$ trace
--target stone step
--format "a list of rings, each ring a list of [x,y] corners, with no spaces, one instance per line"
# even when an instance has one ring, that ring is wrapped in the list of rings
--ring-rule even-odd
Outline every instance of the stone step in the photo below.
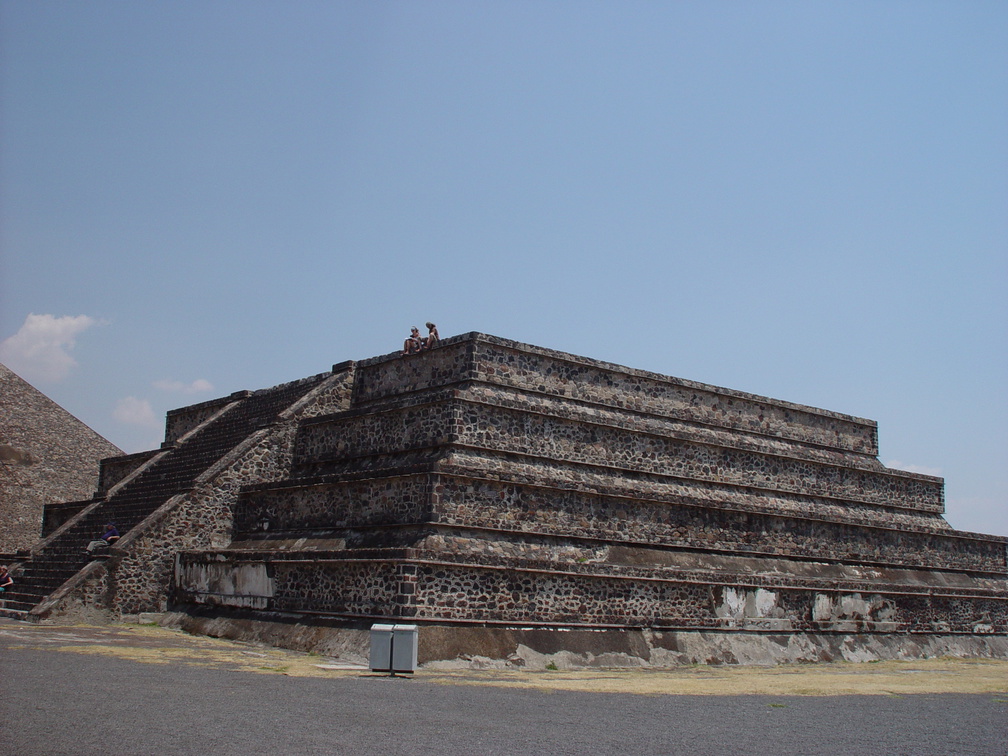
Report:
[[[33,597],[27,596],[23,598],[10,598],[0,601],[0,607],[15,611],[27,612],[39,604],[46,596]]]
[[[52,540],[41,553],[35,555],[14,574],[15,586],[0,602],[14,612],[25,613],[63,585],[90,562],[108,558],[108,550],[86,551],[87,544],[100,537],[106,523],[113,522],[124,536],[172,497],[190,490],[198,477],[255,431],[274,421],[279,413],[327,377],[323,374],[275,389],[243,395],[238,403],[216,420],[182,443],[172,447],[155,462],[121,487],[107,500],[94,500],[97,505]],[[79,503],[89,507],[91,501]]]

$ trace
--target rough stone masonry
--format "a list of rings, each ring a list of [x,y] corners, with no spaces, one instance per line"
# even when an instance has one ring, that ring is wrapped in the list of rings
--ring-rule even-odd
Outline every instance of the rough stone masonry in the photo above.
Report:
[[[135,514],[136,522],[107,556],[83,565],[67,582],[26,610],[40,617],[90,606],[115,615],[171,610],[191,629],[261,637],[290,645],[317,648],[361,638],[370,622],[393,619],[419,624],[421,660],[483,657],[525,663],[563,652],[587,663],[763,662],[793,659],[878,658],[942,654],[1008,656],[1008,538],[955,531],[944,521],[943,479],[886,468],[878,459],[877,426],[873,421],[588,359],[477,333],[448,338],[427,352],[340,363],[328,374],[173,411],[162,450],[126,464],[107,461],[110,487],[35,550],[42,560],[81,518],[125,506],[133,488],[191,448],[205,448],[198,471]],[[222,428],[245,424],[225,439]]]

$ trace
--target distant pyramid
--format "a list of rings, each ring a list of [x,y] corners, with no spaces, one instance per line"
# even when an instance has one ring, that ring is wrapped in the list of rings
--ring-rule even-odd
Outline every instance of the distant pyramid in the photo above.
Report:
[[[0,363],[0,553],[10,553],[29,548],[40,539],[44,505],[89,498],[97,487],[100,459],[122,455],[122,451],[29,384],[5,366]]]

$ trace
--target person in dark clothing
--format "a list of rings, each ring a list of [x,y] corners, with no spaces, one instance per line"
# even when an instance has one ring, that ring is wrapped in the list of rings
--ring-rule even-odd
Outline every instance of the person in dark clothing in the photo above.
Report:
[[[0,565],[0,592],[6,591],[8,589],[13,586],[14,582],[8,571],[8,567],[5,565]]]
[[[109,523],[105,525],[105,530],[100,539],[89,542],[87,549],[88,552],[92,552],[98,548],[106,548],[112,544],[119,540],[120,536],[114,524]]]

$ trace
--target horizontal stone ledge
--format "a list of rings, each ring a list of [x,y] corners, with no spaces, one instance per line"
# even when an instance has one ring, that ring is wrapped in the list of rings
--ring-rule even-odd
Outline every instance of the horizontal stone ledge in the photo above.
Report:
[[[553,483],[528,481],[519,476],[502,473],[492,477],[467,470],[464,466],[449,463],[440,465],[429,474],[461,481],[475,481],[554,491],[561,493],[582,493],[590,496],[616,499],[630,502],[676,505],[701,510],[714,510],[737,514],[753,514],[770,517],[903,533],[925,533],[938,536],[960,537],[965,539],[1008,544],[1008,537],[965,533],[952,529],[937,512],[926,512],[919,516],[940,518],[942,525],[940,529],[926,530],[862,520],[815,516],[800,512],[790,512],[768,506],[744,506],[738,502],[727,502],[723,499],[698,497],[686,494],[648,495],[628,491],[629,486],[601,485],[577,485],[563,486]],[[819,501],[840,502],[840,506],[853,504],[873,513],[897,513],[901,515],[921,510],[808,494],[771,491],[754,487],[706,481],[695,481],[670,476],[660,476],[663,482],[653,481],[654,485],[669,485],[665,481],[687,481],[674,484],[686,487],[697,484],[730,491],[751,492],[758,496],[771,496],[814,504]],[[622,476],[614,476],[618,480],[628,480]],[[644,485],[640,478],[631,479]]]
[[[328,565],[377,563],[405,567],[422,567],[460,571],[514,573],[548,576],[559,576],[588,580],[609,580],[655,584],[671,584],[824,593],[859,593],[939,599],[982,599],[1008,603],[1008,586],[1004,589],[963,588],[959,589],[870,580],[860,581],[778,575],[757,575],[692,569],[679,571],[674,568],[647,570],[590,562],[580,565],[552,565],[547,563],[503,564],[446,560],[437,558],[373,553],[356,555],[343,554],[252,552],[217,552],[180,552],[181,565],[188,566],[199,564],[225,564],[308,565],[319,567]]]
[[[867,469],[878,469],[877,450],[865,451],[778,433],[707,421],[671,411],[667,413],[546,392],[529,387],[497,383],[481,378],[461,377],[435,386],[386,396],[339,411],[305,420],[312,425],[324,425],[374,415],[403,411],[456,401],[481,405],[609,428],[700,441],[707,437],[706,443],[727,448],[752,451],[768,451],[762,447],[766,443],[809,450],[812,454],[794,458],[819,460],[814,452],[823,452],[832,457],[833,464],[845,464],[844,457],[852,465],[863,466]],[[563,412],[564,407],[609,414],[613,421],[607,423],[604,418],[594,418],[581,412]],[[659,423],[678,427],[661,432],[639,427],[637,420],[644,423]],[[735,436],[751,443],[733,443],[729,440],[719,442],[715,437],[720,435]],[[479,391],[493,391],[496,401],[491,401]],[[521,396],[538,398],[541,402],[521,401]]]
[[[797,518],[802,520],[912,532],[932,532],[937,534],[1008,543],[1008,538],[955,531],[942,519],[943,527],[930,530],[902,527],[895,523],[884,525],[876,520],[804,515],[761,506],[729,503],[712,495],[702,498],[671,494],[661,496],[630,491],[630,486],[599,483],[572,483],[565,485],[549,480],[546,474],[534,479],[529,476],[488,470],[475,463],[466,465],[450,460],[453,450],[504,459],[533,460],[529,467],[535,469],[543,460],[559,469],[590,471],[594,475],[618,481],[630,481],[643,487],[654,486],[710,487],[712,491],[736,492],[742,496],[773,497],[811,503],[822,501],[837,507],[855,511],[858,507],[878,515],[913,513],[941,518],[942,508],[925,508],[850,499],[824,494],[815,494],[636,470],[538,457],[511,452],[505,454],[481,447],[454,444],[437,452],[437,447],[419,447],[411,453],[430,452],[431,459],[409,464],[388,464],[382,467],[333,471],[334,462],[297,466],[294,477],[282,482],[246,486],[242,488],[242,494],[322,487],[371,480],[377,481],[425,474],[438,475],[562,492],[578,492],[593,495],[647,502],[664,503],[737,512]],[[377,455],[363,455],[353,460],[378,458]]]
[[[820,465],[884,474],[936,482],[942,479],[934,476],[886,468],[879,463],[874,453],[852,451],[806,441],[722,426],[706,424],[669,415],[662,415],[608,405],[596,405],[614,415],[646,418],[656,423],[681,424],[728,436],[754,437],[789,446],[835,452],[824,460],[814,455],[805,456],[762,448],[757,444],[741,444],[729,439],[717,439],[704,434],[694,435],[687,429],[640,427],[636,422],[606,422],[602,419],[553,411],[541,406],[524,406],[518,403],[496,402],[463,389],[438,387],[427,391],[403,395],[371,404],[304,420],[301,425],[306,432],[313,428],[347,423],[364,417],[381,417],[432,406],[454,404],[486,407],[507,412],[546,418],[567,423],[689,443],[716,448]],[[562,399],[580,405],[596,406],[582,400]],[[481,381],[461,381],[459,385],[470,383],[498,387]],[[562,398],[550,395],[551,400],[560,402]]]
[[[943,501],[902,504],[897,500],[882,501],[818,491],[803,491],[798,489],[747,482],[726,481],[713,475],[692,476],[642,467],[629,467],[544,455],[529,454],[514,450],[506,450],[460,442],[446,442],[442,444],[424,444],[393,451],[382,451],[342,456],[338,454],[320,455],[309,462],[301,461],[294,462],[294,475],[299,479],[319,479],[355,475],[378,478],[385,474],[396,475],[407,469],[419,471],[425,469],[435,473],[444,468],[444,461],[456,452],[470,452],[485,458],[531,460],[530,468],[542,467],[543,463],[573,469],[598,471],[611,477],[646,476],[683,485],[702,484],[728,490],[752,491],[758,494],[801,497],[874,508],[939,515],[944,513]],[[395,464],[394,459],[425,453],[429,455],[428,461],[406,464]],[[535,485],[550,485],[546,480],[529,483]],[[483,468],[473,474],[489,477]],[[365,468],[364,463],[373,464]]]
[[[918,508],[943,509],[942,479],[886,468],[873,458],[857,465],[844,455],[827,459],[812,459],[771,449],[752,448],[651,429],[633,429],[504,407],[467,398],[443,402],[436,413],[425,413],[425,425],[402,438],[405,412],[422,413],[418,407],[371,413],[359,424],[353,416],[329,416],[324,423],[302,424],[298,436],[296,456],[297,465],[339,464],[354,459],[398,454],[407,449],[455,445],[482,448],[489,452],[523,454],[529,452],[519,438],[522,433],[540,443],[531,456],[577,464],[603,464],[612,468],[661,474],[671,473],[698,480],[723,480],[726,475],[739,485],[760,485],[771,469],[779,470],[766,488],[798,491],[812,495],[845,495],[852,499],[892,505],[894,496],[919,500]],[[546,444],[545,427],[528,436],[527,422],[532,416],[573,430],[564,434],[550,433],[551,444]],[[484,416],[481,422],[463,422],[457,415],[468,407],[476,407]],[[639,454],[627,452],[642,440],[648,442]],[[799,489],[779,483],[784,478],[795,478]],[[618,451],[622,460],[614,464],[609,458]],[[677,464],[689,469],[674,470]]]
[[[241,488],[241,495],[330,487],[341,484],[432,476],[518,486],[524,488],[591,495],[638,502],[669,504],[738,513],[794,518],[805,521],[873,528],[898,532],[928,533],[978,540],[1008,543],[1008,537],[956,531],[942,519],[940,528],[932,530],[902,526],[896,523],[886,525],[864,520],[805,515],[767,507],[745,506],[736,502],[727,504],[724,499],[691,497],[677,494],[645,497],[625,486],[578,483],[563,485],[498,471],[495,475],[441,459],[433,459],[426,462],[373,469],[362,469],[304,475],[280,481],[247,485]],[[647,473],[641,474],[662,479],[651,482],[655,485],[669,485],[668,481],[682,481],[674,485],[703,484],[731,491],[752,492],[758,496],[777,496],[809,501],[839,502],[838,506],[854,505],[872,512],[906,514],[921,510],[807,494],[769,491],[755,487],[715,483]],[[643,482],[640,477],[617,476],[613,479]],[[923,512],[920,516],[942,518],[939,512]],[[569,467],[588,468],[597,466],[568,464]],[[475,447],[468,447],[473,451],[481,451]]]
[[[699,544],[686,541],[652,540],[647,541],[568,532],[559,533],[540,529],[509,529],[469,524],[454,524],[432,519],[419,519],[411,522],[358,524],[329,529],[328,539],[347,539],[351,534],[414,533],[420,538],[437,535],[446,536],[465,535],[476,538],[512,539],[523,537],[528,541],[516,543],[540,544],[545,546],[581,548],[618,548],[647,550],[669,554],[683,553],[790,561],[799,564],[831,563],[877,569],[923,570],[939,573],[1005,577],[1008,573],[1003,564],[989,564],[985,567],[964,558],[927,561],[891,558],[885,559],[852,554],[833,555],[799,549],[765,548],[750,545],[732,544],[727,538],[713,544]],[[237,532],[244,544],[259,543],[262,553],[270,553],[266,546],[271,540],[295,542],[300,538],[309,538],[308,531],[290,530],[281,528],[268,531],[242,530]],[[506,546],[517,542],[508,540],[502,545]],[[924,539],[934,537],[930,534],[923,534]],[[260,538],[252,538],[257,534],[265,534]]]
[[[629,617],[624,622],[614,618],[610,621],[586,622],[568,618],[546,621],[481,618],[477,619],[454,618],[421,613],[426,607],[413,607],[399,603],[400,614],[389,611],[376,612],[328,611],[313,609],[296,610],[268,605],[259,607],[204,603],[192,600],[201,595],[183,592],[175,606],[176,611],[190,605],[197,613],[209,607],[230,610],[259,610],[271,615],[366,622],[406,620],[422,629],[426,626],[444,626],[466,628],[492,628],[514,630],[620,631],[649,630],[661,632],[723,632],[727,634],[750,634],[755,636],[806,635],[896,635],[914,637],[944,636],[994,638],[1008,638],[1008,632],[950,628],[947,623],[939,622],[929,628],[916,623],[904,622],[839,621],[835,623],[815,622],[799,625],[769,627],[756,621],[749,623],[708,618],[694,620]]]
[[[684,416],[680,413],[666,413],[541,392],[534,389],[500,384],[478,379],[465,384],[463,390],[457,392],[459,401],[474,405],[481,405],[589,425],[705,443],[722,448],[772,453],[765,444],[784,446],[798,451],[825,452],[828,458],[821,461],[877,469],[880,465],[873,451],[861,451],[810,440]],[[789,455],[781,451],[779,456],[820,461],[817,456]],[[523,396],[542,398],[540,402],[522,401]],[[588,411],[564,411],[565,406]]]
[[[470,332],[441,340],[436,349],[429,353],[421,353],[420,358],[425,354],[435,354],[440,350],[450,347],[475,348],[475,352],[466,355],[464,366],[469,375],[482,362],[486,362],[491,355],[487,352],[479,353],[481,345],[517,354],[529,355],[554,362],[597,371],[602,373],[631,378],[735,400],[758,406],[764,406],[841,422],[871,430],[878,426],[875,421],[843,413],[742,391],[675,377],[563,352],[477,332]],[[358,366],[363,369],[401,360],[400,352],[392,353],[359,361]],[[542,372],[531,370],[529,374]]]
[[[855,634],[820,632],[783,633],[749,628],[743,631],[692,630],[672,631],[641,627],[577,628],[442,622],[409,618],[419,629],[419,660],[422,666],[448,661],[454,669],[461,665],[482,666],[490,658],[500,668],[520,667],[543,670],[555,659],[565,668],[587,668],[680,669],[693,664],[767,665],[832,661],[840,662],[939,657],[1008,658],[1008,637],[960,633],[923,632]],[[186,605],[163,616],[162,624],[192,633],[217,635],[324,654],[355,652],[364,665],[368,656],[370,624],[399,618],[386,616],[351,619],[273,611],[226,609]],[[311,641],[306,645],[304,631],[311,628]]]
[[[708,624],[673,622],[600,623],[497,620],[490,619],[476,620],[435,617],[409,614],[395,615],[383,613],[328,612],[316,610],[297,611],[269,609],[248,615],[241,613],[242,619],[254,621],[259,616],[265,621],[278,621],[286,623],[297,623],[304,617],[351,620],[354,624],[407,618],[420,629],[440,626],[473,628],[488,627],[516,632],[550,630],[583,630],[591,632],[642,630],[673,631],[717,631],[720,627],[713,622]],[[900,626],[898,630],[891,629],[867,630],[858,632],[915,636],[949,635],[960,637],[1007,637],[1007,633],[978,633],[966,630],[926,629],[906,623],[877,623]],[[731,627],[731,633],[777,636],[782,634],[781,630],[752,625],[744,627]],[[784,631],[788,635],[824,634],[851,635],[849,630],[832,630],[824,628]],[[203,607],[182,602],[173,609],[178,611],[190,606],[199,613]],[[236,612],[241,612],[241,608],[235,607]]]

